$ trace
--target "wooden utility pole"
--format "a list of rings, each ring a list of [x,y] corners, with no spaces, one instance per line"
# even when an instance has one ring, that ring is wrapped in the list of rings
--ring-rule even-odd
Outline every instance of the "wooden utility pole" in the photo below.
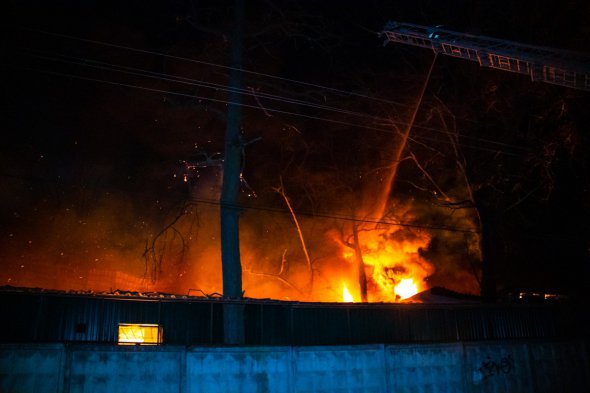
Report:
[[[221,238],[221,250],[223,285],[223,295],[225,299],[239,300],[243,297],[242,284],[242,270],[240,258],[239,237],[239,221],[240,211],[236,204],[239,191],[242,153],[241,124],[242,119],[240,90],[242,85],[242,42],[243,38],[242,27],[244,9],[243,0],[235,0],[235,26],[231,40],[231,68],[229,78],[229,101],[226,124],[223,182],[222,188],[220,214]],[[244,306],[240,304],[225,303],[223,308],[224,344],[244,344]]]

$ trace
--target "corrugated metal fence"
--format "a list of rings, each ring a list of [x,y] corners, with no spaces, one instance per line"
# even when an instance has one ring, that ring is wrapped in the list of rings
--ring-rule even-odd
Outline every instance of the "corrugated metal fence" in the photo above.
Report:
[[[561,304],[499,305],[466,304],[450,305],[402,304],[319,304],[248,300],[238,303],[244,306],[247,345],[343,345],[347,344],[453,342],[530,338],[582,338],[587,335],[588,323],[582,319],[584,314],[574,306]],[[0,342],[81,342],[116,343],[118,323],[156,323],[163,327],[164,343],[174,345],[218,345],[223,343],[223,301],[218,299],[199,299],[143,298],[35,293],[11,293],[0,293],[0,312],[4,323],[0,324]]]

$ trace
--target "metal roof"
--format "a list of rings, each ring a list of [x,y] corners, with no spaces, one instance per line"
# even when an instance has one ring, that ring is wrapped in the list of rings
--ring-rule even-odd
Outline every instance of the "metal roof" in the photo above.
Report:
[[[582,337],[588,334],[588,322],[579,319],[583,314],[575,306],[567,304],[363,304],[304,303],[246,299],[242,301],[232,301],[199,297],[155,297],[98,295],[34,292],[0,291],[0,313],[6,323],[0,324],[0,342],[83,342],[116,343],[118,323],[154,323],[163,326],[164,344],[183,345],[220,345],[223,340],[223,304],[239,304],[244,306],[246,345],[335,345],[352,344],[445,342],[490,340]]]

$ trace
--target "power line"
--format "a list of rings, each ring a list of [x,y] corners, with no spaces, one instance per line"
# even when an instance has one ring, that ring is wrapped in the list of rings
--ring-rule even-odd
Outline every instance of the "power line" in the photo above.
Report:
[[[153,88],[137,85],[71,74],[54,71],[38,69],[34,69],[29,67],[21,67],[20,70],[25,70],[39,73],[95,82],[153,92],[181,96],[194,99],[233,105],[239,105],[246,108],[261,110],[260,106],[241,103],[237,103],[227,100],[208,97],[185,93]],[[266,107],[265,111],[283,114],[342,125],[371,130],[383,133],[392,134],[396,134],[397,132],[387,129],[354,123],[298,113]],[[519,154],[496,149],[488,148],[460,143],[456,143],[456,145],[476,150],[485,151],[510,156],[519,156]],[[451,142],[423,136],[413,136],[414,139],[421,139],[446,144],[450,144]]]
[[[258,101],[258,97],[265,98],[276,101],[306,106],[318,109],[336,112],[391,124],[408,126],[408,123],[369,115],[365,113],[343,110],[339,108],[323,105],[319,105],[305,101],[264,93],[254,93],[245,89],[234,89],[221,85],[209,82],[198,81],[193,79],[131,67],[60,54],[56,54],[64,58],[49,57],[44,55],[29,54],[34,57],[46,60],[63,62],[76,65],[109,71],[150,78],[165,81],[185,84],[223,91],[237,91],[244,95],[252,96]],[[394,133],[391,130],[348,122],[340,121],[308,115],[304,115],[282,110],[262,107],[259,102],[259,106],[241,104],[248,107],[265,110],[272,112],[287,114],[330,122],[338,124],[364,128],[383,132]],[[524,149],[523,147],[486,139],[459,134],[455,137],[478,141],[516,149]],[[177,92],[157,90],[171,94],[191,96],[195,98],[218,102],[229,103],[229,101],[189,95]],[[416,125],[412,127],[448,135],[448,132],[425,126]],[[498,150],[478,146],[458,144],[468,148],[492,152],[498,152]],[[450,143],[448,142],[422,136],[413,136],[415,138],[443,143]],[[92,80],[96,82],[111,83],[111,82],[88,77],[78,77],[82,79]],[[141,86],[121,84],[130,87],[149,89]],[[503,151],[502,154],[512,155],[516,156],[517,154]],[[72,77],[76,77],[71,74],[63,74]]]
[[[191,94],[147,87],[143,86],[88,77],[48,70],[36,69],[28,67],[21,67],[20,70],[25,70],[39,73],[95,82],[153,92],[181,96],[198,100],[207,101],[240,106],[251,109],[261,110],[260,106],[232,102],[232,101]],[[283,114],[331,123],[341,125],[377,131],[378,132],[390,134],[397,134],[397,132],[387,129],[332,119],[271,108],[264,108],[265,111]],[[456,145],[470,149],[483,151],[510,156],[519,156],[519,154],[507,151],[465,144],[457,142]],[[412,139],[419,139],[446,144],[451,144],[450,141],[414,135]]]
[[[57,37],[98,45],[158,56],[200,64],[230,70],[238,70],[245,73],[289,82],[302,85],[320,88],[347,96],[351,96],[368,99],[377,102],[382,102],[409,108],[413,106],[395,101],[372,96],[334,88],[270,74],[253,71],[200,60],[153,51],[96,40],[78,37],[62,33],[57,33],[28,27],[14,26],[3,26],[6,28],[25,31]],[[459,133],[459,137],[478,140],[483,142],[516,149],[527,150],[527,147],[520,146],[492,140],[486,138],[472,137]],[[413,128],[419,128],[442,133],[446,132],[432,128],[413,124]],[[477,123],[467,119],[462,120],[473,123]],[[394,122],[397,124],[406,124],[408,123]],[[496,151],[491,149],[483,149],[487,151]],[[392,119],[384,119],[389,122]],[[508,155],[518,155],[508,153]]]
[[[237,89],[215,83],[202,81],[143,69],[72,56],[53,53],[66,59],[31,54],[31,56],[52,61],[58,61],[81,66],[94,68],[133,75],[148,77],[154,79],[224,91],[228,92],[235,91],[239,92],[243,95],[254,97],[255,99],[262,98],[286,103],[295,104],[365,118],[371,120],[403,126],[409,126],[409,123],[376,116],[369,115],[365,113],[346,110],[335,107],[324,105],[320,105],[306,101],[265,93],[254,92],[247,89]],[[515,145],[488,139],[461,134],[454,135],[459,138],[470,139],[482,142],[515,149],[526,150],[525,147]],[[413,124],[413,128],[421,129],[443,134],[448,135],[449,133],[435,128],[417,125]]]
[[[293,211],[298,216],[305,216],[315,218],[323,218],[362,223],[387,225],[437,231],[443,231],[474,234],[479,234],[480,232],[476,230],[439,225],[424,225],[402,222],[398,222],[368,217],[362,218],[332,213]],[[252,210],[291,215],[290,211],[284,209],[261,206],[257,206],[236,204],[229,204],[216,200],[194,198],[189,200],[191,202],[243,210]]]
[[[67,34],[51,32],[32,28],[10,26],[11,29],[22,30],[47,35],[93,44],[120,49],[127,50],[139,53],[160,56],[173,59],[191,62],[203,65],[216,67],[229,70],[237,70],[249,74],[288,82],[318,88],[348,96],[352,96],[390,104],[408,107],[408,105],[396,101],[373,97],[368,95],[342,90],[321,85],[259,72],[199,60],[153,51],[121,45],[95,40],[72,36]]]
[[[296,215],[320,218],[326,218],[357,222],[388,225],[423,229],[436,230],[477,234],[478,232],[473,230],[443,226],[431,226],[389,221],[367,217],[362,219],[360,218],[342,215],[323,213],[313,213],[296,211]],[[78,79],[104,83],[156,92],[162,92],[197,98],[197,96],[187,94],[156,89],[110,81],[103,80],[56,72],[52,71],[29,69],[30,70],[47,74],[74,78]],[[189,200],[192,202],[243,209],[252,210],[264,211],[285,214],[292,214],[283,209],[259,206],[252,206],[225,204],[219,201],[200,199],[194,199]],[[256,107],[248,105],[242,105],[248,107]],[[227,103],[231,104],[233,102],[225,101]],[[212,100],[216,102],[221,100]]]
[[[260,92],[254,93],[251,89],[235,88],[215,83],[202,81],[143,69],[76,57],[60,54],[56,55],[79,61],[72,61],[53,57],[36,55],[31,56],[47,60],[64,62],[66,63],[132,75],[148,77],[153,79],[172,82],[218,90],[229,92],[235,92],[256,98],[265,98],[270,100],[300,105],[350,115],[386,122],[390,119],[370,115],[360,112],[351,111],[327,105],[321,105],[307,101],[290,98],[283,96]],[[432,131],[439,131],[433,128]],[[395,124],[405,124],[397,122]],[[88,63],[97,63],[95,65]]]
[[[134,52],[164,57],[179,60],[191,62],[198,64],[230,70],[238,70],[244,73],[289,82],[306,86],[315,87],[340,94],[346,96],[352,96],[366,99],[377,102],[381,102],[401,106],[407,108],[413,108],[413,106],[404,103],[372,96],[339,89],[303,81],[282,77],[275,75],[253,71],[242,68],[238,68],[200,60],[143,49],[96,40],[78,37],[62,33],[57,33],[33,28],[17,26],[4,26],[16,30],[20,30],[57,37],[119,49],[128,50]],[[527,149],[520,146],[506,144],[506,146],[521,149]],[[502,144],[502,142],[487,140],[489,143]],[[438,130],[420,126],[413,126],[418,128],[429,129],[438,131]],[[462,135],[464,138],[469,136]],[[465,120],[474,123],[473,121]]]
[[[24,67],[23,69],[35,72],[89,81],[113,85],[160,93],[182,96],[195,99],[233,105],[239,105],[243,107],[254,109],[260,109],[259,106],[233,102],[233,101],[214,98],[186,93],[177,92],[166,90],[153,88],[137,85],[94,78],[48,70],[35,69]],[[291,115],[315,120],[319,120],[337,124],[369,129],[387,133],[394,133],[394,132],[380,128],[331,119],[297,113],[271,108],[265,108],[267,111],[272,112]]]

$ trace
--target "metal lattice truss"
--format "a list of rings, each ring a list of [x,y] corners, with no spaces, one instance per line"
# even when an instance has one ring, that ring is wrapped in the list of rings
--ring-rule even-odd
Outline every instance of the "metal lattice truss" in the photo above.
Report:
[[[478,62],[481,66],[513,72],[530,76],[531,80],[544,82],[576,89],[590,91],[590,59],[589,55],[524,44],[482,36],[459,33],[434,27],[429,27],[405,23],[390,21],[386,25],[382,33],[386,38],[386,42],[397,42],[430,49],[437,53],[470,60]]]

